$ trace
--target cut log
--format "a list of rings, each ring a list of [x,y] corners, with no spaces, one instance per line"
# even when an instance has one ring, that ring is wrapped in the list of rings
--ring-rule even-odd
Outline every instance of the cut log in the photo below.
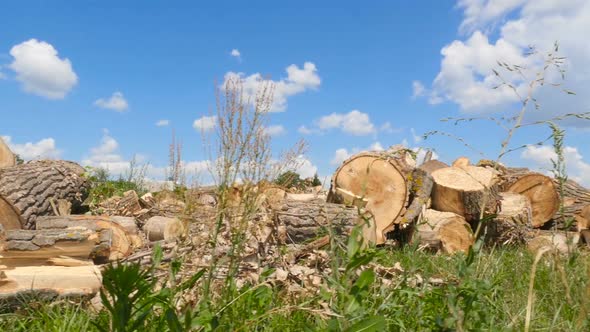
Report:
[[[85,169],[72,162],[43,160],[5,168],[0,168],[0,196],[3,197],[0,204],[0,216],[9,216],[0,220],[5,229],[13,229],[17,220],[22,222],[21,226],[25,229],[34,229],[37,216],[53,215],[53,210],[51,204],[51,199],[64,199],[72,203],[72,207],[74,211],[80,210],[82,202],[87,194],[89,183],[83,176]]]
[[[466,157],[459,157],[453,162],[451,166],[454,167],[456,167],[463,168],[471,165],[470,160]]]
[[[430,174],[438,169],[450,167],[449,165],[445,164],[445,163],[435,159],[436,160],[431,160],[422,164],[419,168]]]
[[[483,207],[485,213],[492,214],[497,211],[498,199],[498,178],[495,172],[490,169],[474,166],[466,166],[462,168],[454,167],[443,168],[432,172],[434,183],[432,195],[432,207],[438,211],[451,212],[462,216],[468,221],[478,220]]]
[[[26,266],[0,271],[0,310],[25,305],[34,300],[50,301],[63,298],[80,300],[89,299],[97,294],[102,284],[102,278],[100,270],[95,266],[78,266],[74,267],[52,266]]]
[[[552,179],[542,174],[531,172],[526,169],[518,168],[507,168],[506,173],[502,175],[505,180],[503,187],[505,192],[511,192],[524,195],[529,199],[533,210],[532,214],[533,218],[532,222],[532,226],[536,228],[543,226],[548,221],[553,218],[559,207],[559,199],[557,191]]]
[[[100,214],[111,216],[124,216],[131,217],[136,215],[136,213],[143,209],[140,203],[140,199],[137,194],[133,189],[124,193],[122,197],[116,196],[110,198],[103,202],[99,204],[98,208],[101,213]]]
[[[183,223],[180,219],[167,217],[156,216],[149,219],[145,224],[143,229],[149,241],[174,241],[180,239],[185,233],[185,227]]]
[[[2,137],[0,137],[0,168],[7,167],[15,166],[16,164],[16,157],[4,141]]]
[[[73,227],[83,227],[98,232],[109,229],[112,233],[112,239],[109,248],[107,248],[109,260],[114,261],[128,256],[135,249],[133,239],[130,238],[128,230],[117,222],[113,217],[84,215],[72,215],[68,216],[41,217],[37,218],[37,229],[61,229]]]
[[[9,267],[20,266],[36,266],[52,264],[51,260],[63,256],[83,260],[94,259],[97,263],[106,262],[109,258],[109,250],[112,239],[112,231],[103,229],[100,233],[81,227],[72,228],[43,230],[13,230],[5,232],[5,242],[1,245],[0,252],[0,265],[4,265]]]
[[[274,219],[277,231],[276,238],[283,243],[301,243],[330,234],[331,232],[336,236],[348,236],[352,228],[359,223],[365,223],[366,219],[368,220],[368,226],[362,228],[370,230],[364,236],[369,243],[375,236],[374,228],[372,229],[373,220],[365,215],[364,211],[356,207],[348,207],[340,204],[328,203],[322,200],[308,201],[295,201],[287,200],[279,210],[274,211]]]
[[[495,219],[486,224],[486,235],[489,242],[502,245],[515,244],[521,244],[526,242],[530,235],[532,228],[532,209],[530,201],[526,196],[509,192],[504,193],[500,193],[500,209]]]
[[[114,216],[109,219],[122,226],[126,231],[127,236],[131,242],[133,249],[137,249],[143,247],[144,243],[144,237],[140,231],[137,224],[137,220],[133,217]]]
[[[557,228],[562,229],[566,227],[565,223],[569,223],[573,219],[578,226],[577,229],[583,229],[588,228],[588,221],[590,221],[590,191],[584,187],[572,180],[568,180],[563,183],[563,211],[557,210],[553,217],[556,224]],[[561,194],[561,187],[559,181],[555,179],[552,179],[559,196]],[[580,219],[580,217],[585,219],[586,220]]]
[[[545,248],[564,254],[572,254],[577,248],[577,246],[580,241],[580,234],[573,232],[555,231],[538,230],[531,237],[527,244],[527,248],[531,253],[535,254],[540,250]]]
[[[427,209],[420,220],[414,227],[412,237],[412,242],[436,251],[441,251],[445,253],[467,252],[474,242],[473,234],[470,226],[463,217],[451,212],[441,212],[431,209]]]
[[[392,230],[395,224],[403,222],[401,217],[408,203],[409,197],[409,189],[406,183],[408,177],[415,167],[415,161],[407,150],[399,149],[382,153],[366,152],[355,155],[347,160],[337,169],[332,178],[331,187],[327,200],[333,203],[343,203],[353,205],[353,201],[347,201],[347,197],[342,192],[351,193],[347,196],[367,201],[365,208],[374,215],[376,226],[376,243],[381,244],[385,242],[385,233]]]

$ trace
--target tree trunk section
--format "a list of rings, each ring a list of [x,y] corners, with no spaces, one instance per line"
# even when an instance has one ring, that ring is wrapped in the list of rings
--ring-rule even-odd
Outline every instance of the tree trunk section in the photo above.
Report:
[[[554,214],[553,218],[555,225],[558,229],[576,229],[576,225],[578,230],[587,229],[590,225],[590,191],[584,187],[572,180],[567,180],[563,185],[563,211],[558,211]],[[559,180],[553,179],[555,187],[559,195],[561,195]],[[573,223],[567,227],[566,223],[573,220]]]
[[[451,212],[444,212],[428,209],[422,216],[421,220],[414,226],[412,238],[412,242],[415,242],[430,249],[446,253],[467,252],[474,242],[472,231],[469,225],[463,217]]]
[[[432,172],[434,183],[432,195],[432,207],[436,210],[446,212],[452,212],[463,217],[468,221],[478,220],[483,208],[485,213],[492,214],[497,211],[498,191],[499,191],[497,175],[493,170],[486,168],[474,166],[465,166],[463,167],[453,167],[443,168]]]
[[[358,206],[359,202],[375,217],[376,244],[381,244],[385,242],[385,233],[392,230],[395,224],[403,223],[402,217],[408,203],[410,191],[406,182],[415,166],[415,162],[405,148],[381,153],[373,152],[366,152],[355,155],[344,162],[333,175],[330,190],[327,201],[334,203],[341,203]]]
[[[21,306],[25,306],[29,303],[39,300],[48,301],[65,298],[66,299],[89,299],[95,296],[100,290],[102,283],[102,278],[100,270],[95,266],[90,266],[85,266],[70,267],[56,266],[30,266],[7,269],[0,271],[0,311]]]
[[[277,226],[278,231],[277,238],[281,243],[302,243],[332,233],[337,236],[348,236],[352,228],[359,223],[365,223],[364,214],[362,210],[359,217],[359,208],[355,207],[348,207],[340,204],[328,203],[321,200],[309,201],[295,201],[287,200],[280,209],[274,211],[274,220]],[[369,222],[367,234],[363,234],[368,240],[375,239],[374,230],[371,225],[375,223],[369,217]]]
[[[180,219],[176,218],[164,217],[158,216],[154,216],[147,221],[144,225],[143,229],[149,241],[174,241],[179,239],[183,236],[185,232],[185,228],[183,223]]]
[[[503,187],[505,192],[510,192],[520,194],[526,196],[530,201],[532,209],[532,226],[536,228],[540,227],[553,218],[559,207],[559,198],[557,190],[552,179],[542,174],[531,172],[527,169],[519,168],[507,168],[503,177],[505,181]]]
[[[0,220],[5,229],[15,229],[15,221],[20,220],[22,229],[34,229],[37,217],[55,214],[51,205],[52,200],[66,199],[72,203],[74,211],[79,210],[89,187],[89,183],[83,176],[84,168],[72,162],[43,160],[0,169],[0,195],[5,203],[0,203],[0,216],[8,216],[7,221]]]
[[[129,231],[118,223],[116,218],[104,216],[76,215],[68,216],[40,217],[37,220],[37,229],[62,229],[76,227],[83,227],[98,232],[105,230],[110,230],[112,234],[110,245],[107,249],[107,258],[112,261],[126,257],[135,249],[133,240],[129,235]]]
[[[98,263],[103,263],[109,260],[110,243],[112,242],[112,231],[108,229],[103,229],[99,233],[82,227],[74,227],[76,228],[36,230],[15,230],[7,231],[5,235],[6,241],[0,245],[0,265],[4,265],[9,267],[22,266],[35,266],[48,265],[52,264],[51,259],[65,256],[81,260],[86,260],[93,259]]]
[[[16,166],[16,157],[1,137],[0,138],[0,168]]]
[[[530,235],[532,227],[532,207],[530,201],[526,196],[509,192],[504,193],[500,193],[500,209],[495,219],[489,222],[485,225],[486,229],[486,236],[489,242],[501,245],[513,245],[525,243]]]

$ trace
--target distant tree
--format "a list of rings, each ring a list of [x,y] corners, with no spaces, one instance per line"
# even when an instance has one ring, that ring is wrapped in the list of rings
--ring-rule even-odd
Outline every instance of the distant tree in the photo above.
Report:
[[[24,163],[24,160],[19,156],[21,155],[16,154],[15,157],[17,165],[18,163],[19,165]]]
[[[301,179],[299,174],[295,172],[291,171],[287,171],[279,175],[275,181],[275,183],[281,186],[286,188],[299,187],[301,186],[303,181]]]
[[[316,187],[317,186],[321,186],[322,184],[321,180],[319,178],[317,173],[315,173],[312,181],[312,186]]]

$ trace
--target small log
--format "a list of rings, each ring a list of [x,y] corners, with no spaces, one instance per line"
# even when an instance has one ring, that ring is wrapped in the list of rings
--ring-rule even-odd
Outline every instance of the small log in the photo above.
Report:
[[[530,201],[526,196],[514,193],[507,192],[505,193],[500,193],[500,209],[495,219],[486,224],[486,232],[487,237],[490,242],[503,245],[512,244],[520,244],[525,243],[530,235],[532,227],[532,209]]]
[[[0,210],[0,223],[7,229],[15,229],[17,222],[21,223],[21,229],[34,229],[37,217],[53,215],[54,211],[51,205],[52,199],[56,200],[63,199],[71,202],[73,211],[80,211],[82,203],[86,196],[89,185],[88,180],[83,176],[85,172],[84,168],[74,162],[42,160],[0,169]]]
[[[527,197],[531,204],[533,212],[532,226],[536,228],[543,226],[548,221],[553,218],[559,207],[559,197],[555,186],[551,178],[539,173],[530,172],[528,169],[518,168],[507,168],[502,176],[504,180],[503,191],[521,194]]]
[[[332,233],[337,236],[348,236],[352,228],[359,223],[364,222],[363,211],[356,207],[348,207],[340,204],[328,203],[322,200],[308,201],[295,201],[287,200],[279,210],[275,210],[273,218],[277,226],[277,232],[276,236],[279,242],[286,243],[301,243]],[[374,230],[373,235],[367,233],[364,237],[370,241],[372,235],[374,242]],[[359,209],[362,213],[359,217]],[[375,222],[370,221],[369,224]]]
[[[112,233],[112,239],[108,251],[109,260],[114,261],[126,257],[135,249],[133,240],[129,236],[129,231],[115,220],[111,217],[103,216],[79,215],[72,215],[68,216],[40,217],[37,220],[37,229],[62,229],[72,227],[83,227],[98,232],[109,229]]]
[[[99,263],[103,263],[109,261],[110,244],[112,241],[112,232],[107,229],[103,230],[99,233],[82,227],[74,227],[74,228],[39,230],[11,230],[5,232],[5,242],[0,245],[0,264],[11,267],[18,266],[33,266],[48,265],[52,259],[64,256],[81,260],[87,260],[92,259]]]
[[[463,217],[451,212],[441,212],[431,209],[427,209],[422,217],[414,227],[411,239],[412,243],[417,243],[430,249],[450,254],[458,252],[467,252],[474,242],[473,234],[470,226]]]
[[[376,243],[381,244],[385,242],[385,234],[394,229],[395,225],[403,222],[402,217],[409,200],[410,191],[406,183],[408,177],[416,166],[415,161],[409,152],[405,149],[397,147],[381,153],[373,152],[364,152],[353,156],[344,162],[333,175],[330,190],[326,201],[333,203],[348,203],[342,192],[350,193],[349,196],[367,200],[365,208],[375,217]]]
[[[58,266],[25,266],[6,269],[0,272],[0,310],[4,310],[25,305],[30,302],[36,300],[52,301],[58,299],[74,299],[78,300],[89,299],[95,296],[100,290],[102,283],[102,278],[100,270],[96,266],[89,265],[85,266],[68,267]]]
[[[180,219],[176,218],[164,217],[158,216],[154,216],[148,220],[145,224],[143,229],[149,241],[175,241],[179,239],[183,236],[185,232],[185,228],[183,223]]]
[[[0,168],[7,167],[11,167],[16,165],[16,157],[12,152],[8,146],[0,136]]]
[[[140,199],[137,194],[133,189],[124,193],[122,197],[116,196],[110,198],[103,202],[99,204],[99,208],[102,214],[110,216],[126,216],[130,217],[133,216],[143,208],[140,203]]]
[[[540,249],[547,248],[553,251],[564,254],[574,253],[580,240],[580,234],[575,232],[555,231],[538,230],[532,235],[530,240],[527,243],[527,248],[531,253],[536,254]]]
[[[468,221],[478,220],[483,208],[485,213],[492,214],[497,211],[498,201],[498,179],[496,174],[493,170],[486,168],[474,166],[466,166],[462,168],[454,167],[443,168],[432,172],[432,176],[434,183],[432,195],[432,207],[438,211],[451,212],[462,216]]]

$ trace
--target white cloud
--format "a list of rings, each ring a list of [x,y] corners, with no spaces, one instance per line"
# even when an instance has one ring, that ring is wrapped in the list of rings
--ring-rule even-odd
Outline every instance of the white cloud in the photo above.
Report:
[[[128,103],[121,92],[114,92],[110,98],[106,99],[101,98],[95,101],[94,105],[101,108],[113,110],[117,112],[122,112],[128,109]]]
[[[423,139],[423,137],[419,135],[417,135],[415,130],[416,129],[412,128],[410,130],[414,143],[420,143]]]
[[[129,170],[129,161],[124,159],[120,154],[118,150],[119,148],[119,143],[109,134],[108,130],[104,130],[103,136],[99,145],[91,149],[89,155],[80,162],[84,166],[88,166],[107,169],[111,175],[117,176],[122,174]]]
[[[297,166],[294,171],[299,174],[302,178],[308,178],[312,177],[316,174],[318,169],[315,165],[313,165],[311,161],[303,156],[304,155],[301,155],[297,157],[296,162]]]
[[[239,50],[237,49],[232,49],[230,53],[231,56],[237,58],[239,60],[241,60],[241,54]]]
[[[208,131],[213,129],[216,125],[217,117],[215,116],[204,116],[200,118],[195,120],[193,124],[193,128],[199,131],[207,132]]]
[[[42,139],[37,142],[29,142],[22,144],[12,142],[12,138],[9,136],[2,136],[3,139],[12,151],[14,153],[18,155],[25,160],[44,159],[57,159],[61,156],[61,151],[56,148],[55,140],[52,138],[46,138]]]
[[[163,120],[160,120],[156,122],[156,126],[161,127],[168,126],[170,123],[170,121],[165,119],[161,119]]]
[[[375,127],[371,121],[368,114],[355,110],[354,110],[348,113],[333,113],[329,115],[321,117],[317,122],[318,129],[327,130],[335,128],[340,128],[343,132],[357,136],[362,136],[376,133]]]
[[[286,134],[287,131],[286,130],[282,125],[271,125],[267,127],[264,130],[265,133],[270,136],[280,136]]]
[[[441,68],[432,85],[431,103],[449,101],[458,104],[464,112],[490,112],[503,110],[517,100],[514,92],[507,88],[492,89],[498,82],[491,70],[498,67],[496,60],[526,67],[527,81],[534,77],[534,73],[542,69],[543,64],[540,60],[540,56],[551,49],[555,41],[559,42],[561,56],[567,57],[565,87],[577,93],[577,96],[569,96],[547,84],[541,91],[536,91],[536,96],[542,109],[534,115],[540,119],[555,116],[571,110],[590,110],[590,50],[587,46],[587,31],[590,31],[590,2],[584,0],[460,0],[457,6],[465,12],[460,30],[468,35],[464,40],[455,40],[444,47],[441,52],[443,56]],[[524,80],[517,75],[506,72],[506,79],[524,94],[525,87]],[[531,57],[525,57],[529,45],[534,45],[541,54]],[[548,79],[555,79],[555,72],[549,72]],[[489,36],[498,36],[491,40]]]
[[[313,130],[308,128],[304,125],[303,125],[299,127],[298,130],[299,133],[305,135],[309,135],[313,133],[314,132]]]
[[[316,66],[311,62],[305,62],[302,69],[293,64],[286,68],[287,78],[276,81],[272,81],[274,85],[274,96],[273,103],[270,112],[281,112],[286,110],[288,98],[311,89],[316,89],[321,85],[321,80],[317,72]],[[242,73],[228,72],[225,76],[224,84],[231,79],[241,79],[243,86],[243,91],[244,97],[248,100],[253,101],[259,88],[266,81],[260,73],[257,73],[247,76]]]
[[[568,176],[572,179],[587,186],[590,185],[590,164],[584,161],[584,159],[576,147],[566,146],[564,149],[564,155]],[[528,146],[521,154],[521,158],[532,163],[531,167],[547,173],[552,169],[552,164],[551,160],[557,160],[557,155],[551,146]]]
[[[332,165],[339,165],[351,156],[347,149],[343,148],[342,148],[335,150],[335,154],[331,162]]]
[[[412,98],[416,99],[415,98],[424,96],[426,92],[426,89],[423,84],[419,81],[416,81],[416,80],[412,82],[413,93],[412,94]]]
[[[10,53],[15,60],[8,66],[16,72],[16,79],[21,82],[23,88],[26,92],[30,93],[51,99],[63,99],[67,94],[78,82],[78,78],[72,67],[70,60],[66,58],[62,59],[58,57],[58,51],[49,43],[35,39],[31,39],[11,48]]]
[[[374,143],[370,145],[369,150],[372,151],[384,151],[384,149],[380,142],[374,142]]]

